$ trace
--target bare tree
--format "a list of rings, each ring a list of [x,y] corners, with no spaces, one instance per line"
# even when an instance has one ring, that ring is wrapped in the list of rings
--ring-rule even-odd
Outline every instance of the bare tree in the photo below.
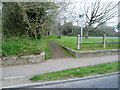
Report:
[[[104,2],[100,0],[96,0],[92,2],[88,3],[87,4],[88,0],[85,0],[84,4],[84,8],[82,9],[81,9],[85,17],[85,20],[84,21],[86,26],[85,27],[85,34],[86,38],[87,38],[90,31],[96,30],[99,26],[103,24],[117,15],[118,14],[117,5],[119,4],[112,1],[106,1]]]
[[[78,25],[82,22],[84,22],[85,26],[84,24],[85,27],[84,30],[86,38],[87,38],[90,31],[98,30],[96,29],[101,25],[105,23],[109,20],[113,18],[118,15],[118,11],[117,6],[118,6],[118,2],[116,2],[113,0],[104,1],[100,0],[92,0],[94,1],[86,0],[82,0],[79,2],[74,2],[70,3],[69,8],[68,10],[67,8],[67,16],[65,16],[68,20],[74,23],[77,22],[77,26]],[[84,15],[84,20],[82,17],[80,20],[79,15]],[[78,7],[79,5],[79,9]]]

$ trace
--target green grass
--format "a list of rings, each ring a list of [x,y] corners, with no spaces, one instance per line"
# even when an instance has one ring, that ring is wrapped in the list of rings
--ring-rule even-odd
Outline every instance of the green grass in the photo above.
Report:
[[[46,57],[46,59],[48,59],[52,58],[51,51],[48,45],[48,41],[49,42],[53,40],[58,40],[58,42],[70,48],[75,49],[76,49],[76,37],[72,37],[62,36],[62,38],[60,39],[56,38],[59,36],[54,35],[52,36],[44,37],[43,36],[41,40],[39,40],[23,37],[13,37],[2,41],[2,43],[0,43],[0,47],[2,47],[2,52],[0,49],[0,56],[9,56],[16,55],[20,56],[18,55],[23,55],[40,54],[40,52],[45,51]],[[82,46],[81,44],[81,49],[79,50],[96,50],[103,49],[102,46],[102,44],[93,44],[87,45],[83,44]],[[102,42],[102,37],[89,37],[89,39],[84,39],[83,37],[83,42]],[[118,40],[118,38],[116,37],[107,37],[107,41],[110,42],[117,42]],[[118,48],[118,44],[107,44],[106,49],[117,48]]]
[[[58,44],[59,43],[65,46],[73,49],[76,50],[76,48],[77,38],[75,37],[62,36],[62,39],[58,40]],[[80,51],[81,49],[81,51],[92,50],[99,50],[103,49],[103,45],[101,44],[82,44],[81,47]],[[104,38],[100,37],[90,37],[87,39],[86,40],[83,36],[82,41],[84,43],[91,43],[102,42],[102,39]],[[117,44],[119,43],[115,43],[111,44],[106,44],[106,48],[104,49],[117,49],[119,45]],[[106,40],[108,42],[118,42],[118,37],[107,37]]]
[[[35,81],[39,80],[44,81],[57,80],[68,79],[69,78],[82,77],[90,75],[103,74],[107,73],[116,72],[118,71],[118,64],[120,64],[120,60],[119,62],[115,61],[116,62],[112,62],[96,65],[84,67],[81,67],[69,69],[59,71],[47,73],[39,74],[34,76],[29,79],[30,80]],[[120,67],[119,68],[120,70]]]
[[[57,38],[57,36],[49,36],[47,37],[42,37],[42,39],[40,40],[33,39],[29,38],[17,37],[10,38],[6,40],[3,40],[2,43],[2,55],[5,56],[20,55],[24,55],[39,54],[43,51],[45,51],[46,55],[46,59],[52,58],[51,54],[50,56],[51,51],[48,46],[48,42],[53,41],[51,40],[56,40]]]

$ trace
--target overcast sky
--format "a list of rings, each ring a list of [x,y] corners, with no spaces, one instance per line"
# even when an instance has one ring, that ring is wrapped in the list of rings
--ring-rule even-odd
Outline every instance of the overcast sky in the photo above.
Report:
[[[40,1],[42,2],[47,1],[51,1],[55,2],[53,1],[58,2],[64,1],[67,2],[71,2],[74,4],[70,6],[69,7],[68,11],[70,11],[70,12],[64,12],[65,17],[66,16],[71,12],[71,9],[72,11],[72,14],[76,15],[76,18],[75,19],[80,21],[79,14],[82,14],[84,13],[81,13],[80,8],[80,7],[84,7],[82,5],[84,4],[81,4],[85,1],[87,0],[85,0],[2,0],[4,1],[8,1],[6,2],[11,1],[9,2],[16,1],[28,1],[35,2],[33,1],[39,2],[37,1],[41,2]],[[118,22],[118,17],[116,17],[112,18],[112,19],[108,21],[108,25],[112,26],[116,26]],[[103,2],[112,2],[110,1],[115,2],[119,2],[120,0],[100,0]],[[95,0],[88,0],[87,1],[87,5],[88,4],[92,2],[97,1]],[[74,26],[75,25],[78,23],[74,22]],[[69,18],[69,20],[71,19],[73,18]],[[74,9],[73,11],[72,9],[75,8]],[[1,9],[1,5],[0,7]],[[74,7],[74,6],[75,6],[76,7]],[[63,16],[63,13],[62,14]],[[79,22],[79,24],[80,24],[80,23]]]
[[[80,10],[81,6],[82,8],[84,3],[82,2],[87,1],[87,4],[90,5],[88,4],[97,0],[83,0],[85,1],[79,0],[71,0],[72,3],[73,1],[73,6],[75,6],[74,9],[75,10],[71,12],[74,13],[78,15],[78,17],[75,17],[79,20],[80,20],[79,15],[79,14],[83,14]],[[108,21],[107,20],[107,25],[114,26],[114,27],[117,26],[118,22],[118,17],[115,17],[113,18]],[[113,2],[118,3],[120,0],[101,0],[101,2]],[[77,23],[74,23],[75,26]],[[71,8],[73,8],[72,5]],[[117,9],[118,9],[118,8],[117,7]]]

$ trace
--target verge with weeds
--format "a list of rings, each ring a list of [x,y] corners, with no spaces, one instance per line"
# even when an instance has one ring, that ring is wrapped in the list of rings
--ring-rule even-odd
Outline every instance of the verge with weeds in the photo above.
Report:
[[[41,37],[43,38],[39,40],[30,38],[22,37],[13,37],[2,41],[2,52],[1,52],[2,54],[0,55],[5,56],[11,56],[18,55],[16,56],[25,55],[33,55],[31,54],[35,55],[40,54],[43,50],[46,54],[46,59],[52,58],[50,54],[51,52],[51,51],[48,46],[48,44],[50,41],[58,39],[56,35],[52,36],[47,36]]]
[[[80,77],[88,76],[89,75],[102,74],[114,72],[118,72],[116,71],[120,70],[120,67],[118,67],[118,64],[120,64],[120,61],[114,61],[116,62],[111,62],[97,65],[82,67],[81,67],[69,69],[59,71],[46,73],[36,75],[30,78],[30,80],[35,81],[39,80],[44,81],[59,80],[71,78]]]

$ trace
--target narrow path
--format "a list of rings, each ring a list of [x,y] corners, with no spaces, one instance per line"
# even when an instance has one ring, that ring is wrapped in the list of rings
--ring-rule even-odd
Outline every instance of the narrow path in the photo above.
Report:
[[[53,54],[51,54],[53,59],[60,58],[72,58],[72,56],[70,56],[66,55],[65,51],[61,49],[61,48],[56,45],[54,41],[50,41],[52,42],[49,42],[49,48],[51,49],[52,53]]]

